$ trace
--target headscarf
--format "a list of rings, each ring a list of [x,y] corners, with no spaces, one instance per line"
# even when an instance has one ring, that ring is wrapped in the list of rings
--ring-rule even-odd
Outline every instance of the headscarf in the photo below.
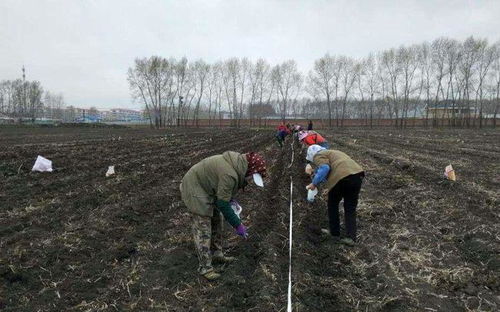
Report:
[[[248,168],[246,173],[245,176],[249,176],[255,174],[253,173],[258,173],[265,177],[266,173],[266,166],[265,161],[262,156],[257,153],[253,152],[250,152],[245,154],[246,158],[248,162]]]
[[[300,131],[298,134],[299,141],[301,141],[306,138],[309,134],[307,131]]]
[[[322,150],[323,150],[327,149],[319,145],[313,144],[315,145],[312,145],[308,148],[307,153],[306,160],[310,161],[311,163],[313,160],[315,155]]]

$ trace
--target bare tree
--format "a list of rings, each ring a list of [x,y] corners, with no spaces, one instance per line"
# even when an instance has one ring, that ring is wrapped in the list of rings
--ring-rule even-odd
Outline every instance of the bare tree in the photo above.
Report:
[[[344,57],[340,57],[339,61],[342,65],[341,77],[340,81],[341,83],[341,87],[343,91],[342,98],[342,109],[341,122],[340,126],[343,128],[346,111],[346,107],[349,96],[356,79],[360,72],[361,67],[359,63],[355,62],[352,58]]]
[[[485,83],[485,79],[492,65],[495,60],[497,52],[495,46],[489,46],[487,40],[482,40],[478,42],[478,55],[479,60],[477,69],[478,75],[478,82],[476,94],[476,104],[479,100],[479,126],[481,129],[483,125],[484,89]]]
[[[410,99],[414,90],[414,80],[416,72],[418,65],[419,50],[417,46],[413,46],[409,47],[400,47],[397,56],[399,60],[398,61],[401,67],[402,75],[402,86],[400,94],[402,94],[402,106],[400,126],[402,128],[406,126],[406,121],[408,116],[408,112]]]
[[[44,116],[48,118],[55,119],[62,119],[63,117],[63,112],[65,104],[64,103],[64,98],[62,94],[55,94],[49,91],[46,91],[44,97]]]
[[[396,124],[397,127],[397,121],[399,118],[399,106],[398,85],[401,72],[401,68],[397,57],[396,51],[393,49],[383,52],[381,61],[385,68],[388,75],[389,85],[388,83],[388,88],[390,91],[389,99],[387,102],[391,119],[394,111],[395,116]]]
[[[370,127],[373,128],[373,117],[375,102],[375,96],[378,92],[381,83],[378,79],[378,70],[375,56],[371,53],[364,62],[364,71],[366,79],[366,83],[367,85],[370,98]]]
[[[275,66],[272,70],[272,80],[276,87],[276,91],[278,106],[282,121],[285,121],[288,111],[288,106],[290,97],[293,93],[297,92],[297,89],[300,89],[302,79],[301,75],[298,71],[296,62],[294,60],[290,60]]]
[[[491,73],[492,81],[492,88],[495,100],[493,118],[493,125],[496,129],[496,122],[497,116],[500,110],[500,40],[495,45],[495,56],[492,68],[492,75]]]
[[[467,105],[467,114],[468,115],[464,116],[467,127],[471,126],[471,94],[474,89],[473,84],[474,75],[474,71],[479,59],[479,53],[480,44],[472,37],[468,37],[464,42],[462,46],[461,59],[460,57],[459,69],[461,76],[463,80],[463,93],[462,97]]]
[[[179,126],[181,125],[181,112],[182,112],[185,95],[185,88],[187,77],[188,65],[188,61],[185,57],[175,64],[174,71],[178,100],[177,114],[176,118],[177,120],[176,125]]]
[[[451,124],[449,121],[448,124],[451,125],[456,126],[456,113],[457,97],[456,93],[460,90],[460,83],[457,84],[457,80],[459,83],[459,77],[456,73],[459,62],[461,55],[461,46],[459,42],[455,40],[449,39],[445,41],[444,51],[446,60],[446,68],[445,72],[448,77],[448,82],[446,92],[446,96],[442,95],[445,104],[444,107],[445,111],[447,114],[446,118],[450,120],[449,112],[448,108],[448,104],[451,100],[452,105],[452,109]],[[440,91],[443,92],[443,89]]]
[[[207,78],[210,72],[210,65],[206,64],[203,60],[199,60],[194,63],[193,67],[195,79],[195,83],[197,84],[198,95],[197,100],[194,116],[196,122],[196,126],[199,126],[199,122],[200,104],[205,91]]]
[[[220,95],[220,88],[221,82],[220,84],[221,64],[216,62],[211,68],[209,72],[208,86],[208,124],[211,125],[212,113],[212,108],[213,106],[216,113],[217,105]]]
[[[309,92],[313,97],[318,94],[322,94],[326,99],[326,103],[328,110],[328,114],[329,126],[332,127],[332,109],[331,96],[335,89],[335,84],[338,83],[338,79],[334,79],[335,75],[335,59],[328,54],[319,59],[315,61],[313,70],[309,72],[308,81]]]
[[[273,85],[271,81],[271,66],[263,59],[259,59],[256,63],[255,67],[256,83],[256,100],[260,108],[263,108],[264,104],[269,105],[271,96],[273,92]],[[261,120],[265,113],[270,110],[260,109],[258,111],[259,125]],[[267,98],[266,103],[263,101]]]
[[[150,124],[157,128],[164,126],[164,120],[162,117],[162,106],[167,104],[166,100],[167,94],[166,92],[169,82],[172,78],[172,67],[166,59],[156,56],[149,57],[151,58],[136,59],[134,68],[129,68],[128,73],[128,79],[131,91],[134,98],[142,102],[150,117]]]

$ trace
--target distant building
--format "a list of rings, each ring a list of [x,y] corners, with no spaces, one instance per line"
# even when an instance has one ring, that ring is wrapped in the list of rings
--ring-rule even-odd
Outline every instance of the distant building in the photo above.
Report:
[[[232,119],[232,114],[230,112],[222,111],[219,113],[223,120],[224,119]]]
[[[74,108],[73,112],[74,114],[74,121],[84,123],[109,122],[139,123],[145,122],[144,111],[118,108],[108,110],[86,109],[78,108]]]
[[[127,109],[117,108],[107,111],[103,111],[101,115],[104,121],[109,121],[130,122],[141,122],[145,120],[143,111]]]
[[[7,116],[0,113],[0,124],[13,124],[17,121],[15,119]]]
[[[454,107],[451,103],[446,106],[441,105],[433,107],[431,106],[426,107],[426,111],[429,117],[435,119],[456,118],[471,117],[473,118],[478,116],[476,108],[472,107],[456,106]]]
[[[102,120],[100,116],[98,111],[94,109],[90,109],[74,108],[74,122],[83,123],[94,123],[101,122]]]
[[[42,117],[44,118],[38,118],[33,122],[36,124],[53,125],[60,125],[58,124],[62,123],[62,119],[48,118]]]

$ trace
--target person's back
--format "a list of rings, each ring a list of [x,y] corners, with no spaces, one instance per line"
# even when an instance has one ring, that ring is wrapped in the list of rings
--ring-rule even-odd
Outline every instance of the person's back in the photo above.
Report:
[[[311,133],[304,139],[304,143],[309,146],[316,144],[320,145],[321,144],[327,141],[319,134],[317,133]]]
[[[358,173],[363,171],[362,167],[357,163],[349,156],[343,152],[336,150],[322,150],[315,155],[313,161],[316,166],[319,166],[323,164],[328,164],[331,169],[331,173],[328,177],[326,187],[329,190],[334,187],[337,182],[346,177],[350,175]]]
[[[201,215],[212,215],[212,208],[202,203],[214,203],[218,196],[222,196],[229,200],[243,184],[245,171],[247,165],[243,155],[235,152],[228,151],[220,155],[216,155],[206,158],[193,166],[182,179],[181,190],[184,199],[190,203],[188,207],[193,213],[197,213]],[[222,184],[233,185],[232,189],[223,188],[227,190],[222,194],[217,194]]]

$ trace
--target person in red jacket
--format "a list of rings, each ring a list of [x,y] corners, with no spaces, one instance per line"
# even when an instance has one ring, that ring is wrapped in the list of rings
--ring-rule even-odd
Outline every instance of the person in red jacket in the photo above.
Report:
[[[316,145],[314,144],[319,145],[327,149],[329,148],[329,144],[325,138],[323,137],[318,133],[314,131],[302,131],[300,132],[299,133],[299,141],[306,145],[307,146]]]
[[[281,148],[283,146],[283,142],[285,138],[289,133],[290,135],[290,131],[284,123],[283,122],[278,126],[277,130],[278,130],[276,137],[278,142]]]

